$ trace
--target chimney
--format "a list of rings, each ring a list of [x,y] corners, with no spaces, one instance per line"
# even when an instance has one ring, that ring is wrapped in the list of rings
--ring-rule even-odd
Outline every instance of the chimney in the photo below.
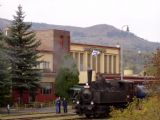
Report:
[[[87,71],[88,77],[88,85],[90,85],[92,81],[92,69],[88,69]]]

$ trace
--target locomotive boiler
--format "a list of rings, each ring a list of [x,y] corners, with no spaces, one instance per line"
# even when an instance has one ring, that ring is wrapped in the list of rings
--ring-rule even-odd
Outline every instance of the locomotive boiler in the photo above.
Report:
[[[80,92],[77,97],[76,100],[76,107],[75,105],[76,113],[80,115],[81,115],[85,114],[87,118],[92,116],[95,117],[99,117],[106,116],[109,112],[110,106],[120,107],[124,107],[127,103],[132,101],[133,97],[137,94],[136,91],[136,87],[135,87],[133,82],[132,81],[122,80],[106,80],[102,77],[104,76],[99,76],[96,81],[91,81],[92,74],[92,70],[88,70],[88,82]],[[145,97],[146,93],[142,90],[144,89],[139,89],[138,88],[139,92],[143,94],[143,97]]]

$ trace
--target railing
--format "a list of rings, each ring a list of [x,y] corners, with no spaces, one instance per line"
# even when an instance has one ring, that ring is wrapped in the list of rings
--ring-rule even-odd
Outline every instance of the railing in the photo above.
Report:
[[[14,108],[18,110],[20,109],[31,108],[39,108],[50,107],[55,106],[55,102],[54,101],[52,102],[35,102],[27,104],[26,104],[21,105],[16,103],[13,105],[13,109]]]

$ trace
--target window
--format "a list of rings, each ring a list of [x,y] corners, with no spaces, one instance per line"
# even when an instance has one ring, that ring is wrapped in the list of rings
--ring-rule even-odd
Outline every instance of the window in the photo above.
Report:
[[[83,58],[84,54],[82,53],[80,53],[80,71],[83,71]]]
[[[41,83],[41,94],[51,94],[52,92],[52,83]]]
[[[116,73],[116,56],[114,54],[113,59],[113,71],[115,75]]]
[[[45,61],[42,62],[43,65],[43,69],[49,69],[49,62]]]
[[[104,58],[104,72],[107,73],[108,72],[107,69],[108,65],[107,67],[107,63],[108,59],[107,61],[107,55],[105,55]]]
[[[92,56],[92,64],[93,70],[97,71],[96,70],[96,56]]]
[[[87,58],[87,63],[88,65],[87,64],[88,69],[91,69],[91,55],[92,54],[88,53]]]
[[[97,72],[100,72],[100,53],[97,57]]]
[[[109,74],[113,73],[112,72],[112,55],[109,55]]]
[[[78,70],[79,68],[79,53],[76,52],[75,55],[75,59]]]
[[[41,65],[42,64],[43,73],[44,72],[50,72],[51,71],[49,67],[49,64],[51,64],[47,61],[42,61]]]

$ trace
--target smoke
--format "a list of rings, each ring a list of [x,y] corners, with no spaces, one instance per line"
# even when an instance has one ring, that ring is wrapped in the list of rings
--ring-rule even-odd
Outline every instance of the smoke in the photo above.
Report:
[[[76,71],[78,70],[76,64],[75,60],[71,57],[69,50],[69,47],[67,39],[64,38],[64,42],[62,47],[60,43],[59,45],[59,40],[55,40],[54,53],[54,64],[53,62],[56,72],[58,73],[61,68],[63,68],[67,69],[74,74],[75,74],[79,73]]]
[[[62,54],[57,54],[56,57],[57,71],[58,71],[62,68],[64,68],[68,70],[74,74],[78,74],[78,71],[77,66],[75,61],[70,54],[66,52],[61,49],[58,53],[62,52],[60,53]]]
[[[75,60],[72,60],[74,59],[70,56],[72,55],[66,55],[65,57],[64,55],[63,63],[61,67],[64,68],[68,69],[69,71],[76,75],[78,74],[78,70]]]

